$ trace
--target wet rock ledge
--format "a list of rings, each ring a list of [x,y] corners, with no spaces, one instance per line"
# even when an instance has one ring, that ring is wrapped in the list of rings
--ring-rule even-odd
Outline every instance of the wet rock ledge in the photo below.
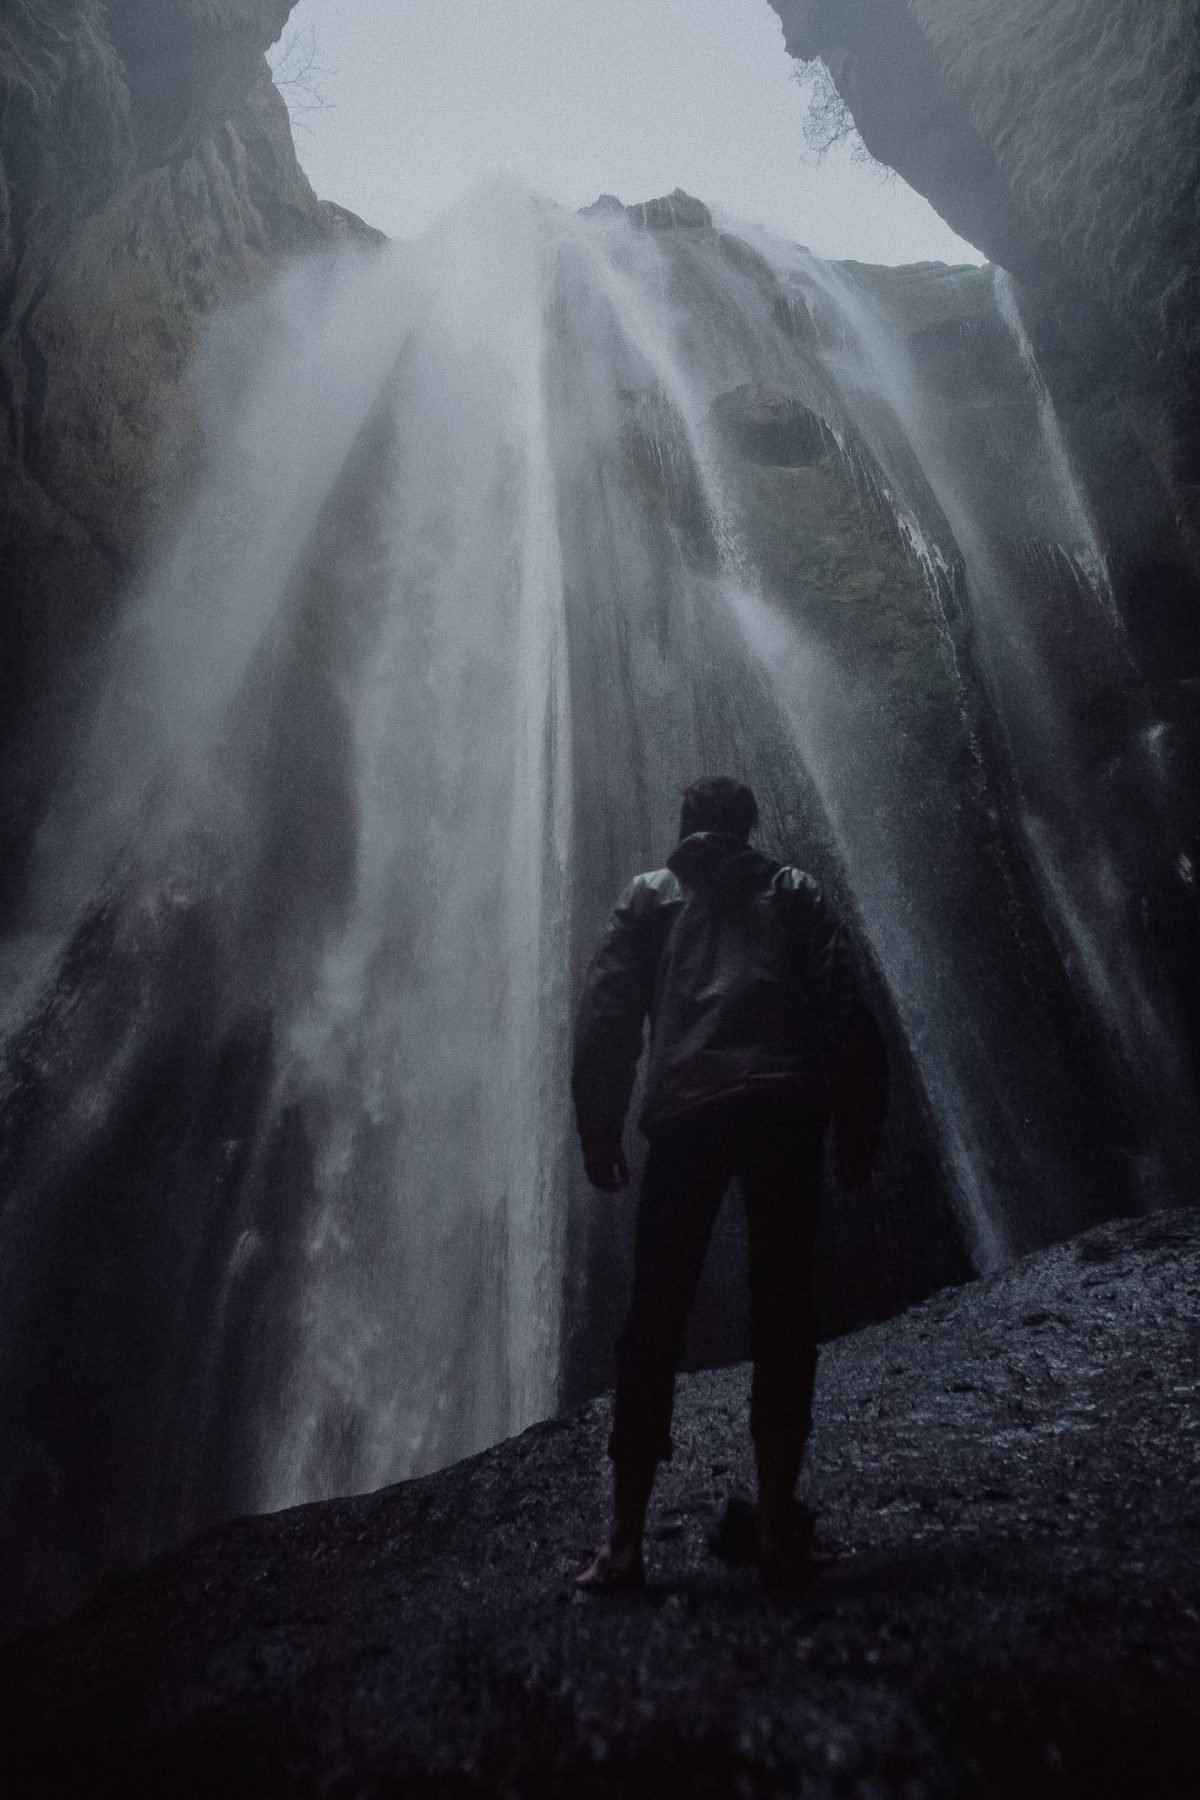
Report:
[[[802,1592],[763,1595],[750,1569],[713,1560],[704,1537],[730,1489],[747,1484],[744,1369],[696,1375],[683,1382],[675,1455],[655,1510],[652,1583],[645,1595],[588,1603],[570,1595],[569,1576],[599,1527],[605,1406],[595,1403],[435,1476],[361,1497],[235,1522],[108,1585],[76,1619],[0,1655],[0,1780],[9,1795],[113,1790],[128,1795],[562,1795],[1115,1796],[1192,1794],[1200,1753],[1200,1212],[1114,1223],[838,1342],[824,1354],[809,1492],[820,1512],[820,1569]]]

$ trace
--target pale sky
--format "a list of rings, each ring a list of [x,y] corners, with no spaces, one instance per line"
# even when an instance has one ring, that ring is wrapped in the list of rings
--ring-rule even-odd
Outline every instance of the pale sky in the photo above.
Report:
[[[910,188],[838,150],[816,168],[802,136],[805,101],[768,0],[300,0],[285,34],[312,34],[325,72],[317,78],[330,106],[299,118],[296,145],[319,196],[338,201],[393,237],[413,238],[486,175],[508,174],[565,205],[579,207],[610,191],[628,204],[683,187],[719,211],[830,256],[893,263],[924,260],[982,261]]]

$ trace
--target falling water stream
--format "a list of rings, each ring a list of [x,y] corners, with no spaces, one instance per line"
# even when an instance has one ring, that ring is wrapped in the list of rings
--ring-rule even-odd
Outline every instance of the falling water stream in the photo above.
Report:
[[[725,768],[754,782],[772,846],[818,865],[854,921],[914,1068],[916,1110],[931,1121],[961,1237],[976,1268],[990,1270],[1101,1206],[1073,1161],[1075,1087],[1022,983],[1030,966],[1054,967],[1145,1086],[1166,1089],[1175,1052],[1170,1015],[1121,934],[1125,870],[1096,818],[1011,544],[998,544],[884,305],[845,267],[713,229],[640,230],[622,213],[575,217],[502,184],[478,192],[417,242],[295,265],[264,296],[216,321],[193,374],[204,434],[201,474],[122,616],[86,732],[42,834],[27,934],[6,953],[26,970],[9,1036],[0,1384],[18,1514],[44,1556],[78,1525],[80,1480],[92,1490],[82,1567],[168,1538],[208,1517],[373,1486],[439,1466],[555,1410],[564,1337],[570,1137],[564,1073],[579,964],[617,888],[669,849],[680,785]],[[1011,504],[1094,597],[1107,657],[1124,656],[1100,544],[1010,291],[990,303],[1008,336],[1026,435],[1042,459]],[[784,579],[771,521],[803,483],[824,483],[876,546],[884,576],[864,582],[876,651],[860,645],[833,558],[822,590]],[[767,395],[809,431],[809,449],[736,461],[727,429]],[[104,1339],[79,1392],[79,1332]],[[91,1395],[104,1416],[93,1437],[77,1423]],[[89,1258],[89,1281],[60,1274],[70,1253]],[[926,730],[951,765],[934,780]]]
[[[1193,1151],[1191,1078],[1179,1048],[1177,1021],[1129,931],[1128,909],[1140,875],[1120,844],[1121,818],[1090,764],[1073,715],[1090,676],[1076,664],[1066,666],[1052,639],[1065,601],[1091,617],[1089,652],[1107,683],[1129,682],[1133,673],[1100,534],[1077,476],[1010,279],[1003,271],[992,271],[997,315],[1018,353],[1020,373],[1033,404],[1035,429],[1022,439],[1019,479],[1002,467],[1013,448],[998,437],[965,445],[946,429],[943,410],[923,387],[900,335],[879,306],[837,267],[801,256],[794,261],[836,306],[855,365],[851,381],[870,405],[884,398],[949,526],[965,564],[980,666],[1004,733],[1022,833],[1048,918],[1073,976],[1102,1020],[1127,1082],[1168,1125],[1156,1147],[1140,1153],[1138,1181],[1148,1204],[1161,1200],[1184,1175]],[[1158,807],[1156,771],[1144,745],[1137,750],[1140,803],[1153,813]],[[1178,1160],[1172,1176],[1163,1174],[1164,1140]],[[979,501],[983,483],[990,487],[989,503]]]

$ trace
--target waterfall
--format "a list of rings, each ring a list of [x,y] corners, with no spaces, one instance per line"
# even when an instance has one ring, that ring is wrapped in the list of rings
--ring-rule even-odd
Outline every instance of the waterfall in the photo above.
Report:
[[[902,1149],[933,1133],[952,1212],[941,1225],[984,1270],[1129,1199],[1089,1147],[1111,1083],[1140,1082],[1142,1125],[1177,1056],[1168,1009],[1121,928],[1127,869],[1092,799],[1061,696],[1061,671],[1030,607],[1021,544],[1045,540],[1102,600],[1099,657],[1109,675],[1125,656],[1098,539],[1012,298],[974,270],[956,274],[1011,347],[1025,428],[1062,477],[1024,484],[988,465],[989,505],[976,502],[984,449],[946,442],[913,357],[866,276],[732,230],[656,228],[613,210],[577,218],[500,182],[476,193],[417,242],[296,264],[264,295],[216,320],[193,373],[202,448],[173,522],[121,615],[86,729],[41,834],[26,935],[5,953],[25,974],[7,1019],[0,1405],[17,1547],[33,1571],[75,1545],[65,1582],[220,1516],[378,1485],[440,1466],[555,1410],[584,1252],[610,1229],[582,1213],[565,1095],[570,1013],[581,966],[617,890],[671,847],[680,787],[702,772],[733,771],[757,788],[767,845],[816,869],[852,922],[896,1041],[899,1132],[871,1215],[846,1215],[844,1259],[920,1261],[928,1182]]]
[[[1131,935],[1128,914],[1145,872],[1146,840],[1113,803],[1112,778],[1094,765],[1075,720],[1091,694],[1132,684],[1134,675],[1102,544],[1008,276],[990,272],[998,317],[1017,354],[1020,374],[1033,401],[1033,417],[1002,435],[991,421],[965,443],[946,423],[945,410],[923,384],[904,343],[880,305],[836,268],[800,258],[810,282],[829,298],[842,322],[841,345],[852,343],[856,377],[869,398],[884,400],[953,534],[964,561],[981,671],[1004,733],[1024,844],[1067,967],[1108,1036],[1123,1086],[1131,1090],[1156,1142],[1138,1152],[1138,1184],[1151,1205],[1178,1187],[1196,1152],[1192,1085],[1171,994]],[[1136,747],[1135,804],[1150,811],[1159,856],[1170,856],[1169,824],[1152,761],[1151,738]],[[1087,647],[1093,667],[1080,666],[1075,645],[1055,643],[1066,607],[1095,606]],[[1175,1164],[1171,1175],[1162,1169],[1164,1153]]]
[[[1065,441],[1054,402],[1039,365],[1037,355],[1024,324],[1015,285],[1006,270],[994,270],[994,285],[998,314],[1012,336],[1035,399],[1040,440],[1036,462],[1029,472],[1029,479],[1039,485],[1050,521],[1056,528],[1056,543],[1075,561],[1087,591],[1091,592],[1119,626],[1108,563],[1100,535]]]

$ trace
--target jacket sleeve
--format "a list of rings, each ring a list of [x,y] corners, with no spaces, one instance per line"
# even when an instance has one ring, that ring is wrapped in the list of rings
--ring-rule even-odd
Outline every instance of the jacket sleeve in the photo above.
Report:
[[[585,1152],[606,1150],[620,1142],[641,1048],[647,1003],[643,945],[644,929],[637,904],[638,882],[632,883],[620,897],[587,974],[575,1024],[572,1087],[578,1133]]]
[[[883,1035],[864,998],[854,968],[848,935],[814,883],[809,892],[810,903],[808,951],[809,974],[822,1016],[826,1049],[826,1068],[839,1163],[868,1171],[878,1151],[886,1108],[887,1066]]]

